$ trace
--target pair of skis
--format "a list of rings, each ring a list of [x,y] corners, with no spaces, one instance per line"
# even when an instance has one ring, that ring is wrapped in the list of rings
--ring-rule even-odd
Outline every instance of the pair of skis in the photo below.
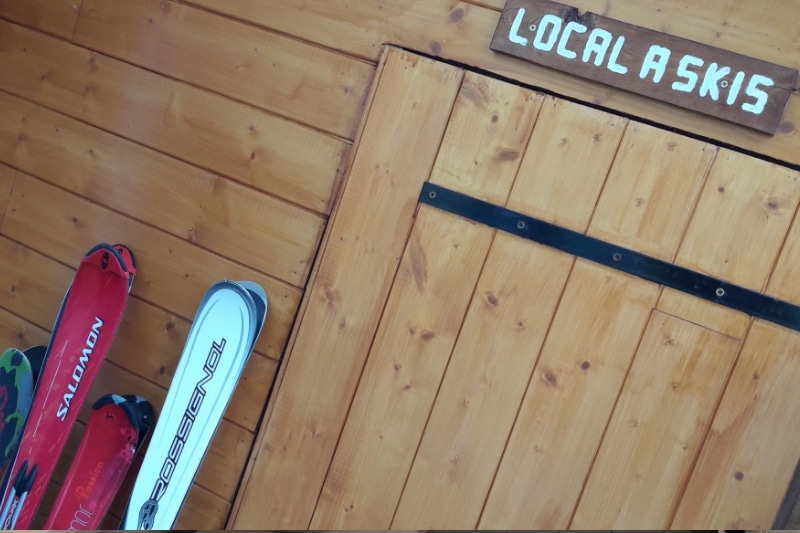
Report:
[[[6,472],[0,506],[0,528],[5,529],[29,529],[84,400],[116,333],[121,320],[135,273],[135,268],[131,251],[121,245],[100,244],[88,252],[83,258],[60,309],[44,358],[44,363],[33,393],[33,401],[10,469]]]
[[[135,483],[122,525],[125,529],[170,529],[175,521],[261,331],[269,306],[263,288],[250,281],[235,282],[224,280],[211,287],[200,304],[152,440]],[[132,255],[125,246],[100,244],[85,255],[62,304],[34,391],[30,410],[11,469],[6,472],[0,506],[0,525],[4,529],[29,529],[84,399],[118,329],[135,272]],[[97,529],[155,417],[151,405],[136,396],[109,395],[95,403],[78,452],[45,528],[52,529]],[[23,397],[32,387],[14,382],[13,390]],[[23,364],[18,354],[10,354],[15,364]],[[15,381],[21,375],[9,367]]]
[[[137,478],[120,529],[171,529],[177,517],[264,324],[268,306],[267,297],[262,287],[250,281],[235,282],[226,280],[213,285],[203,298],[191,328],[158,422]]]

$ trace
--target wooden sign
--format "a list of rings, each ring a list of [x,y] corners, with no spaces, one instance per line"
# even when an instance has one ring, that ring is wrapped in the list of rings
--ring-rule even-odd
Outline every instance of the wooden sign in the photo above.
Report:
[[[580,14],[576,8],[545,0],[507,0],[490,45],[490,49],[512,55],[522,59],[743,125],[770,134],[775,133],[791,92],[798,81],[798,71],[732,52],[589,13]]]

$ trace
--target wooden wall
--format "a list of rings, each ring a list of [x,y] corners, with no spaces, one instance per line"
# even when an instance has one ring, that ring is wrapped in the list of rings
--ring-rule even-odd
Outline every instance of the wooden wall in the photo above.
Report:
[[[229,515],[278,363],[284,351],[363,116],[375,67],[384,44],[393,44],[500,75],[522,83],[796,165],[800,164],[796,126],[800,124],[800,94],[793,94],[778,133],[772,137],[532,65],[490,51],[488,46],[504,0],[380,0],[365,2],[337,0],[0,0],[0,287],[0,342],[16,347],[46,342],[59,304],[82,254],[98,241],[125,242],[137,253],[139,271],[120,334],[90,395],[90,401],[107,392],[138,392],[160,406],[201,295],[218,278],[252,279],[263,284],[270,297],[270,312],[264,332],[177,526],[189,529],[223,527]],[[691,0],[570,0],[576,7],[796,68],[800,67],[800,4],[795,0],[695,2]],[[67,458],[79,440],[80,426],[71,438]],[[118,518],[125,501],[117,500],[113,514]]]

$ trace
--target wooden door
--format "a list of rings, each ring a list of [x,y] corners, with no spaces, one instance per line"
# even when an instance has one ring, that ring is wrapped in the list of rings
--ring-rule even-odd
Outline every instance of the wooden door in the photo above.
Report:
[[[705,142],[486,77],[393,48],[386,49],[342,193],[335,208],[289,348],[229,524],[235,528],[362,529],[770,528],[800,456],[800,400],[793,385],[800,376],[800,333],[790,329],[418,202],[425,181],[789,302],[800,302],[796,278],[800,222],[793,222],[800,198],[800,173]]]

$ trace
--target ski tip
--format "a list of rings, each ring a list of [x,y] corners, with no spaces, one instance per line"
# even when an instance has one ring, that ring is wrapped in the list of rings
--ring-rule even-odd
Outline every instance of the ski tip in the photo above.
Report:
[[[34,383],[38,382],[38,378],[43,367],[47,352],[47,346],[41,345],[35,345],[37,346],[32,346],[24,350],[24,353],[30,364],[33,375],[33,379]]]
[[[256,316],[257,328],[256,337],[259,335],[265,321],[268,310],[268,298],[266,293],[262,286],[252,281],[246,280],[236,282],[249,293],[256,308]]]
[[[133,265],[132,252],[122,245],[117,245],[113,246],[106,243],[101,243],[92,248],[83,258],[83,262],[91,264],[105,272],[112,272],[125,279],[129,280],[129,289],[135,272]]]

